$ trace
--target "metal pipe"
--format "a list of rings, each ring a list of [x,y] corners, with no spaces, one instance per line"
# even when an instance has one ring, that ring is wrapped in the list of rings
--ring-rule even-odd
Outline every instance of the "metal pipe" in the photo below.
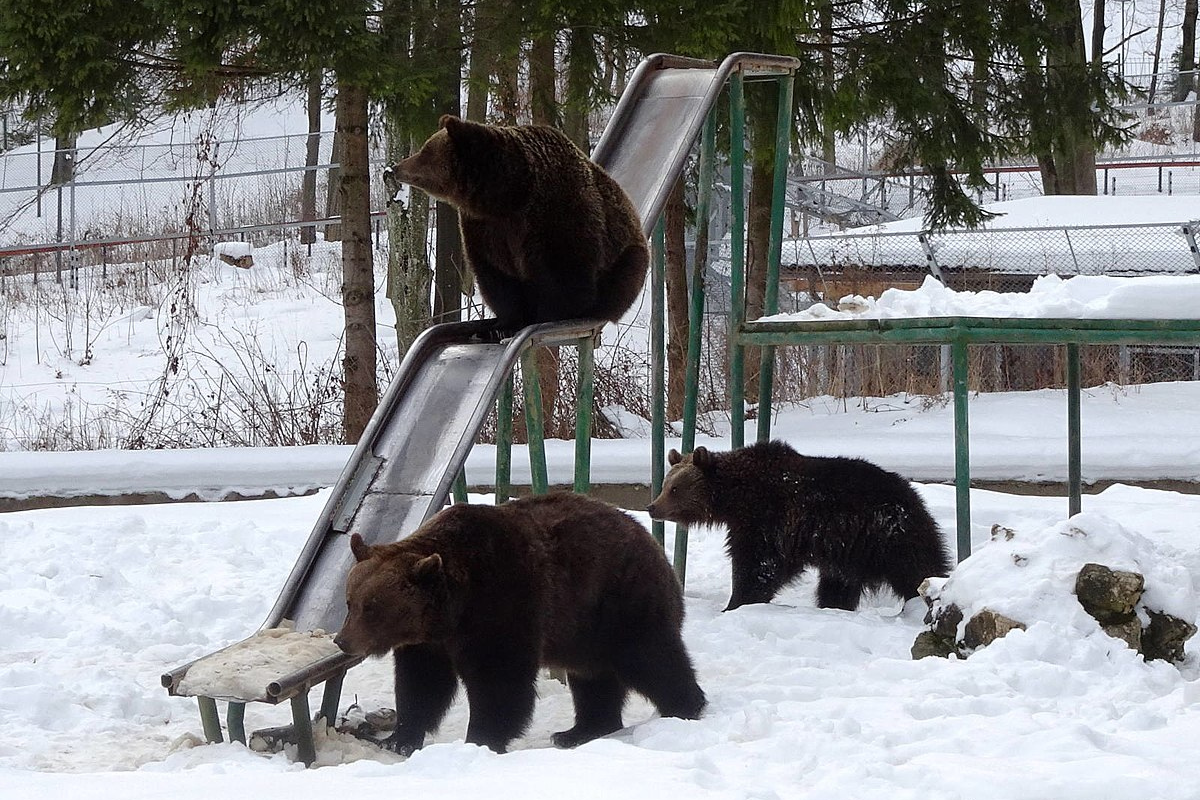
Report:
[[[745,109],[743,77],[740,72],[732,75],[729,81],[731,142],[730,146],[731,192],[731,304],[727,345],[729,352],[731,447],[735,449],[744,445],[745,404],[744,399],[744,346],[740,338],[745,312],[745,204],[744,185],[745,133],[744,129]]]
[[[965,338],[958,337],[952,342],[955,462],[957,557],[960,562],[971,554],[969,427],[968,398],[968,352]]]
[[[1079,343],[1067,343],[1066,354],[1068,429],[1067,435],[1068,453],[1068,477],[1069,517],[1081,512],[1082,481],[1081,476],[1081,380],[1080,349]]]
[[[651,440],[652,445],[651,466],[651,498],[657,497],[662,487],[665,476],[665,368],[665,228],[661,219],[653,230],[651,253],[651,403]],[[651,533],[661,546],[665,541],[664,522],[655,519],[651,525]]]
[[[594,355],[595,339],[591,337],[582,337],[577,344],[578,362],[576,424],[575,439],[574,492],[587,493],[590,489],[590,473],[592,418],[594,391]]]
[[[531,347],[521,353],[521,366],[527,434],[527,445],[531,475],[531,492],[536,495],[544,494],[549,490],[544,443],[544,420],[538,370],[536,360],[536,350]]]
[[[778,105],[777,110],[771,214],[767,260],[767,280],[764,296],[764,315],[772,315],[778,312],[778,296],[787,172],[789,153],[792,113],[793,80],[790,75],[778,80]],[[760,443],[770,439],[775,349],[768,345],[760,350],[759,400],[757,438]]]

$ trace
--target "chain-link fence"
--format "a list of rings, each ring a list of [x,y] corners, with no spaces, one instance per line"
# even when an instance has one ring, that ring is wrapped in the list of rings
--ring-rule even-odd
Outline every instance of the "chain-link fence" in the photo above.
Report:
[[[64,270],[87,265],[159,261],[179,256],[184,247],[225,239],[240,239],[262,244],[285,237],[296,228],[332,225],[338,221],[337,193],[331,190],[331,177],[336,175],[332,132],[313,135],[317,163],[306,166],[309,134],[225,140],[202,136],[188,142],[113,144],[63,151],[28,146],[0,156],[0,275],[52,273],[62,282]],[[56,159],[71,164],[70,179],[50,185]],[[375,180],[372,192],[372,213],[381,213],[385,202],[382,181]],[[377,144],[371,155],[376,174],[385,161]],[[308,204],[304,199],[305,173],[311,174]]]

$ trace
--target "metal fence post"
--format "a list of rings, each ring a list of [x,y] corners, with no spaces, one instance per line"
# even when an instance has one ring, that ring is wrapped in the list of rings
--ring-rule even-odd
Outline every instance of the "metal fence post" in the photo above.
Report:
[[[1200,228],[1200,220],[1183,225],[1181,230],[1187,242],[1194,263],[1198,272],[1200,272],[1200,250],[1197,245],[1196,232],[1197,228]]]

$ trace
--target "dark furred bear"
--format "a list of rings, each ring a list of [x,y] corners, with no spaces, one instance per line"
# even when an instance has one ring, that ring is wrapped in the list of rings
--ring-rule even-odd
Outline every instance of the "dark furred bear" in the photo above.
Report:
[[[683,613],[682,593],[662,550],[641,525],[613,506],[579,495],[564,493],[517,500],[501,506],[455,504],[432,517],[411,535],[393,544],[369,546],[355,533],[350,542],[357,562],[347,577],[348,619],[335,640],[345,653],[380,656],[394,650],[397,722],[387,745],[404,754],[422,747],[426,734],[436,729],[452,702],[460,678],[465,687],[470,710],[466,741],[501,751],[528,726],[534,708],[536,675],[539,665],[565,669],[575,708],[575,726],[552,737],[556,746],[572,747],[622,728],[622,705],[630,688],[645,696],[666,716],[697,719],[706,702],[680,635]]]
[[[689,524],[725,524],[728,528],[726,547],[732,563],[732,592],[726,611],[750,603],[766,603],[810,566],[819,569],[817,600],[820,607],[856,610],[863,591],[889,587],[906,600],[916,596],[918,587],[926,577],[947,575],[952,565],[939,530],[920,497],[905,478],[861,459],[803,456],[783,442],[773,441],[715,454],[701,447],[685,457],[672,449],[661,495],[647,508],[653,518]]]
[[[513,330],[534,323],[577,318],[595,318],[617,321],[633,303],[642,288],[650,255],[637,212],[620,186],[559,130],[539,125],[504,127],[477,124],[448,115],[441,117],[441,129],[430,137],[418,152],[389,168],[390,177],[421,189],[458,209],[464,249],[483,297],[496,316],[501,330]]]

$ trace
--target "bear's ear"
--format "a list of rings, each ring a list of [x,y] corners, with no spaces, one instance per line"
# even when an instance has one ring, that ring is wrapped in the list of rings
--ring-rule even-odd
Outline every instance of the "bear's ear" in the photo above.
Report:
[[[362,536],[357,533],[353,533],[350,542],[351,549],[356,561],[361,562],[366,560],[371,557],[372,546],[366,544]]]
[[[680,463],[682,457],[678,450],[675,449],[671,449],[668,454],[667,459],[669,465],[674,466]]]
[[[413,582],[424,587],[432,587],[440,583],[443,575],[443,563],[439,554],[435,553],[417,561],[410,570],[410,577]]]
[[[712,463],[712,457],[710,452],[705,447],[701,446],[694,449],[691,455],[693,464],[702,469],[708,468]]]
[[[463,120],[457,116],[450,114],[444,114],[439,119],[439,128],[446,128],[448,129],[457,126],[462,126]]]

